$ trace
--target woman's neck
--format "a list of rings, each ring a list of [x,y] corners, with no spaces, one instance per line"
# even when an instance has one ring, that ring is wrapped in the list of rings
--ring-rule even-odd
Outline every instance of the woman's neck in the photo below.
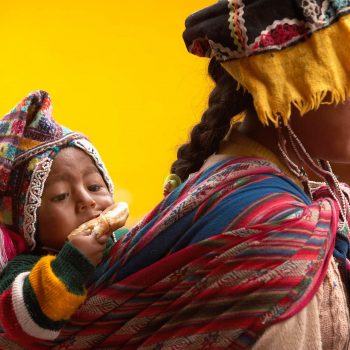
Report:
[[[219,150],[216,155],[209,158],[206,163],[206,167],[212,163],[221,159],[234,156],[261,157],[275,164],[298,185],[302,188],[302,184],[297,176],[289,169],[280,152],[278,144],[278,130],[273,126],[264,126],[259,122],[257,117],[247,115],[243,122],[239,126],[233,127],[223,141]],[[289,158],[295,163],[300,163],[295,159],[293,150],[289,149],[288,154]]]
[[[272,125],[262,125],[257,116],[251,113],[247,113],[245,118],[243,122],[237,128],[232,128],[230,134],[233,132],[238,132],[243,135],[248,137],[264,147],[273,153],[277,157],[279,157],[281,162],[284,160],[280,158],[280,153],[278,147],[278,136],[276,127]],[[228,135],[228,139],[235,136]]]
[[[244,119],[244,121],[240,124],[238,128],[232,128],[222,143],[220,148],[216,154],[209,157],[205,162],[201,168],[200,171],[204,170],[217,162],[228,158],[234,155],[238,156],[251,155],[260,156],[269,158],[270,161],[278,162],[282,164],[282,160],[279,159],[279,152],[277,144],[277,132],[276,128],[269,126],[264,126],[259,122],[254,122],[254,116],[247,114]],[[247,142],[243,142],[245,136],[246,137],[253,141],[248,143],[250,143],[248,153],[247,150]],[[267,153],[270,153],[275,156],[267,157]],[[251,146],[253,142],[255,146]]]

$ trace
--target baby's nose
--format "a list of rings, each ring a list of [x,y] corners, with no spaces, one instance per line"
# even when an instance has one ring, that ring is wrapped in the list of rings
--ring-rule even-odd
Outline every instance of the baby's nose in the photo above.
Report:
[[[79,198],[77,202],[78,211],[83,211],[88,209],[93,208],[96,206],[96,202],[95,201],[88,192],[84,191],[82,191],[82,192],[79,196]]]

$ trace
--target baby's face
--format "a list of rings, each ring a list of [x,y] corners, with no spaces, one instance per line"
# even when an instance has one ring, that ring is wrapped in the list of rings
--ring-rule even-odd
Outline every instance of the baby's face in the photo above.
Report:
[[[74,147],[67,147],[60,151],[54,159],[49,175],[46,181],[42,197],[42,202],[38,212],[38,218],[39,240],[42,246],[58,250],[61,249],[69,233],[83,223],[96,217],[105,209],[113,203],[113,198],[108,189],[104,181],[102,176],[96,167],[91,157],[84,152]]]

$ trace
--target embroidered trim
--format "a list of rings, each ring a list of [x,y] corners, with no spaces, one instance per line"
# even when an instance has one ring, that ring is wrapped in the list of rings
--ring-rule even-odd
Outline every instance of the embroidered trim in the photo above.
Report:
[[[75,146],[81,149],[90,155],[93,159],[94,160],[97,167],[100,171],[107,185],[109,191],[113,196],[114,190],[114,186],[105,166],[98,152],[94,146],[86,139],[80,139],[72,142]]]
[[[244,11],[244,5],[241,0],[228,0],[228,7],[230,11],[229,14],[229,27],[231,32],[231,36],[234,40],[234,42],[237,47],[237,51],[243,54],[247,46],[247,35],[246,29],[244,25],[245,22],[243,17]]]
[[[323,1],[323,2],[321,6],[321,15],[320,20],[324,21],[328,21],[327,14],[326,16],[327,11],[330,7],[331,6],[330,1],[331,0],[327,0]]]
[[[242,53],[238,53],[237,51],[234,51],[228,47],[224,47],[222,44],[214,42],[215,41],[209,40],[208,41],[209,45],[212,51],[207,54],[212,56],[209,57],[215,57],[217,60],[222,61],[226,61],[235,58],[240,58],[242,57]],[[196,53],[191,51],[191,52],[196,54]]]
[[[24,238],[28,245],[31,250],[35,249],[36,244],[34,236],[36,231],[37,211],[41,204],[41,199],[44,187],[45,182],[49,174],[53,160],[49,158],[44,158],[35,168],[32,175],[26,197],[24,208],[24,219],[23,228]]]
[[[227,0],[228,4],[229,14],[228,19],[230,34],[234,41],[235,49],[223,46],[221,43],[215,42],[208,38],[203,39],[195,39],[190,46],[190,52],[200,56],[213,57],[222,62],[233,59],[236,59],[274,50],[280,50],[303,40],[315,32],[328,26],[340,17],[345,15],[350,12],[350,8],[348,0],[324,0],[320,6],[315,0],[302,0],[302,8],[305,20],[285,18],[274,22],[266,27],[254,40],[250,45],[244,18],[245,5],[242,0]],[[211,51],[207,49],[210,47]]]
[[[321,6],[314,0],[302,0],[301,6],[303,9],[303,13],[305,17],[305,18],[309,19],[311,23],[318,24],[324,24],[324,22],[320,20],[322,13],[322,4]]]
[[[255,39],[254,43],[249,46],[250,52],[253,53],[266,50],[266,48],[279,50],[283,48],[300,39],[301,36],[307,35],[308,29],[305,22],[294,19],[294,20],[289,19],[285,19],[282,21],[278,20],[274,21],[272,25],[268,26],[263,32],[261,32],[260,36]]]
[[[211,40],[207,40],[212,51],[207,53],[207,56],[213,57],[222,62],[233,59],[237,59],[254,54],[271,50],[280,50],[300,40],[300,38],[308,35],[309,30],[308,29],[305,22],[297,20],[284,19],[283,21],[275,21],[272,25],[268,26],[252,44],[248,45],[247,39],[244,50],[237,49],[237,51]],[[197,53],[190,51],[193,53]]]
[[[27,160],[52,148],[56,146],[57,147],[67,144],[72,141],[76,139],[80,139],[84,137],[85,136],[80,133],[73,132],[68,134],[57,140],[47,143],[45,143],[39,146],[33,148],[17,156],[14,161],[14,165],[16,166]]]
[[[350,7],[348,3],[348,0],[325,0],[322,5],[321,8],[321,13],[320,20],[324,22],[326,24],[330,23],[336,16],[340,15],[345,12],[349,11]]]

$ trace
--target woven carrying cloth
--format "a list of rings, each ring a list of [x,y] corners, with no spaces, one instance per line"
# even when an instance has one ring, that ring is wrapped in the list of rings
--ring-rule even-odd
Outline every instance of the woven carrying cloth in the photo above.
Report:
[[[112,183],[104,166],[97,152],[89,141],[81,133],[73,132],[57,123],[52,117],[52,105],[49,95],[44,91],[35,91],[22,100],[19,104],[0,120],[0,224],[18,234],[25,242],[27,249],[35,248],[36,212],[41,202],[41,197],[46,179],[50,171],[53,159],[62,147],[71,146],[78,147],[90,155],[101,172],[111,192],[113,191]],[[1,254],[0,261],[0,272],[7,260],[6,255]],[[0,235],[0,239],[4,240],[6,236]],[[9,247],[9,253],[14,247]],[[0,232],[7,232],[6,229]]]
[[[89,297],[68,323],[54,343],[33,341],[33,349],[203,349],[245,349],[251,347],[262,332],[272,324],[293,316],[303,308],[315,294],[326,273],[333,250],[339,213],[336,203],[332,199],[321,197],[313,202],[273,164],[258,158],[238,158],[216,164],[202,173],[197,174],[176,189],[138,225],[115,244],[105,261],[99,266],[89,285]],[[0,347],[10,346],[11,342],[0,336]]]
[[[264,123],[271,121],[276,124],[280,115],[287,124],[291,111],[291,105],[297,107],[302,114],[319,107],[322,102],[344,102],[349,95],[350,87],[350,1],[338,0],[263,0],[224,0],[194,14],[187,19],[184,40],[189,51],[199,56],[213,57],[222,62],[224,68],[252,95],[259,118]]]

